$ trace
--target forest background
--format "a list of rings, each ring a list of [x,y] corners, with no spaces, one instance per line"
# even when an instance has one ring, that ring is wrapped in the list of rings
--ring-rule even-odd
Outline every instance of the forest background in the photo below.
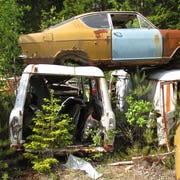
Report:
[[[142,14],[159,28],[162,29],[180,29],[180,0],[111,0],[42,0],[0,0],[0,79],[2,80],[12,76],[15,77],[21,75],[22,70],[24,66],[21,61],[20,63],[17,59],[20,53],[20,50],[18,46],[18,37],[23,34],[40,31],[50,26],[72,17],[79,14],[87,12],[96,11],[103,11],[107,10],[118,11],[137,11]],[[14,102],[14,98],[7,93],[3,93],[2,89],[6,87],[5,81],[0,81],[0,127],[8,123],[9,113],[12,107]],[[8,133],[3,133],[3,137],[7,134],[8,137]]]
[[[137,11],[144,15],[148,19],[156,26],[161,29],[180,29],[180,0],[111,0],[44,0],[0,0],[0,79],[2,80],[14,76],[18,76],[22,73],[23,66],[22,62],[18,62],[17,58],[20,53],[20,50],[18,46],[18,37],[23,34],[40,31],[52,25],[60,22],[79,14],[94,11],[104,11],[108,10],[117,11]],[[5,124],[9,125],[8,124],[9,113],[12,107],[14,102],[14,98],[7,93],[3,93],[3,91],[0,91],[0,141],[5,141],[2,139],[7,139],[8,136],[8,132],[4,133],[1,129]],[[5,81],[0,81],[0,90],[1,90],[7,85],[3,83]]]
[[[180,29],[180,0],[167,0],[169,1],[161,0],[55,0],[51,1],[47,0],[5,0],[0,0],[0,35],[1,39],[0,44],[0,73],[1,77],[8,77],[20,73],[22,69],[19,71],[14,69],[15,61],[16,58],[19,54],[19,49],[17,44],[19,35],[33,32],[37,32],[57,23],[79,14],[87,12],[96,11],[112,10],[113,11],[122,11],[131,10],[140,12],[160,29]]]
[[[23,34],[40,31],[52,25],[67,19],[73,16],[83,13],[93,11],[102,11],[106,10],[119,11],[124,11],[128,10],[137,11],[141,13],[159,28],[162,29],[180,29],[180,0],[112,0],[52,0],[54,1],[46,0],[0,0],[0,76],[1,80],[14,76],[18,76],[21,74],[23,67],[22,62],[17,61],[17,57],[19,56],[20,52],[18,45],[18,37]],[[9,112],[14,102],[13,98],[9,97],[9,94],[5,93],[0,93],[0,107],[1,111],[0,116],[0,125],[8,121]],[[3,89],[6,85],[4,81],[0,81],[0,89]]]

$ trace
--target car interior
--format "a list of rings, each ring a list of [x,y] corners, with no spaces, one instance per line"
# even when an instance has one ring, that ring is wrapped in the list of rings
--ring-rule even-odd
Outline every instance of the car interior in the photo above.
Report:
[[[43,98],[50,98],[50,89],[54,89],[54,97],[60,100],[60,108],[56,115],[58,115],[61,113],[68,114],[72,118],[72,122],[75,126],[73,132],[73,144],[84,144],[91,143],[92,139],[88,133],[88,129],[92,129],[95,128],[100,127],[100,122],[103,111],[102,101],[98,79],[96,78],[77,77],[69,76],[63,76],[41,75],[32,75],[30,79],[24,110],[24,116],[23,123],[25,127],[23,129],[23,137],[26,138],[31,132],[30,126],[32,123],[32,118],[34,117],[37,110],[41,110],[41,107],[43,103]]]

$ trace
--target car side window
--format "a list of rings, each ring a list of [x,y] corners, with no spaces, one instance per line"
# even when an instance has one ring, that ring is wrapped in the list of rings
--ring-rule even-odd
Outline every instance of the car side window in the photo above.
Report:
[[[112,13],[111,16],[112,24],[114,29],[121,29],[128,28],[126,29],[137,28],[153,28],[147,21],[138,15],[134,14],[122,13]]]
[[[139,22],[141,28],[153,28],[149,25],[151,24],[149,24],[142,18],[138,16]]]
[[[90,15],[82,17],[81,20],[88,26],[94,28],[109,28],[109,24],[107,16],[107,14],[92,14],[94,15]]]
[[[139,23],[139,21],[136,15],[132,14],[118,13],[114,13],[116,14],[111,14],[111,18],[113,26],[114,29],[118,29],[133,28],[140,28]]]
[[[139,21],[137,17],[134,17],[134,19],[130,19],[132,20],[128,21],[127,26],[129,28],[140,28]]]

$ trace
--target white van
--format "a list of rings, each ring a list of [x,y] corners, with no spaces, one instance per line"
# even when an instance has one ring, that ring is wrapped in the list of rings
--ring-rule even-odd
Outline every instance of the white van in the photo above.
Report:
[[[65,153],[82,152],[90,153],[95,152],[107,152],[113,150],[114,137],[108,137],[108,130],[115,130],[115,117],[111,107],[110,98],[109,100],[108,90],[104,74],[98,67],[87,66],[78,67],[54,65],[40,64],[42,65],[28,65],[24,70],[21,77],[14,107],[11,112],[9,120],[10,134],[11,146],[17,147],[19,149],[23,149],[23,143],[26,142],[26,138],[29,134],[27,129],[31,123],[34,116],[34,112],[38,109],[40,109],[44,98],[48,98],[50,89],[54,90],[55,97],[60,99],[66,110],[65,112],[70,114],[73,118],[71,123],[75,124],[75,129],[73,132],[73,145],[64,148],[58,151],[61,154]],[[91,126],[96,126],[96,123],[90,123],[90,119],[95,119],[98,123],[102,132],[100,133],[103,143],[101,147],[94,147],[90,146],[92,142],[90,138],[87,139],[86,128],[93,128]],[[88,118],[91,112],[91,118]]]
[[[179,104],[179,100],[178,93],[180,90],[180,71],[179,69],[167,70],[156,69],[156,70],[151,69],[146,72],[147,77],[146,77],[145,81],[151,86],[150,91],[149,91],[147,96],[147,100],[153,103],[154,107],[157,117],[157,121],[158,127],[157,131],[158,135],[159,145],[163,145],[166,144],[168,148],[169,147],[168,142],[169,141],[168,134],[170,130],[175,124],[177,120],[177,115],[176,117],[175,113]],[[132,81],[129,74],[126,71],[122,70],[116,70],[111,73],[111,76],[109,84],[109,89],[110,93],[115,95],[117,99],[116,103],[116,107],[119,111],[123,111],[126,112],[128,107],[126,100],[126,98],[132,85]]]

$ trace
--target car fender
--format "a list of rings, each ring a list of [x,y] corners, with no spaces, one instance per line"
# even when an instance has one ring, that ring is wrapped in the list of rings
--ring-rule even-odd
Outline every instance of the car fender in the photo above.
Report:
[[[85,52],[82,50],[76,50],[73,49],[69,50],[62,50],[58,52],[57,53],[54,57],[55,61],[54,59],[54,64],[64,64],[68,62],[71,62],[72,59],[74,63],[74,61],[77,62],[79,64],[81,64],[88,65],[90,61],[89,62],[89,57],[86,52]]]
[[[178,30],[159,30],[162,35],[163,39],[163,57],[166,58],[170,59],[175,56],[179,54],[176,53],[180,53],[179,48],[180,50],[180,31]]]

